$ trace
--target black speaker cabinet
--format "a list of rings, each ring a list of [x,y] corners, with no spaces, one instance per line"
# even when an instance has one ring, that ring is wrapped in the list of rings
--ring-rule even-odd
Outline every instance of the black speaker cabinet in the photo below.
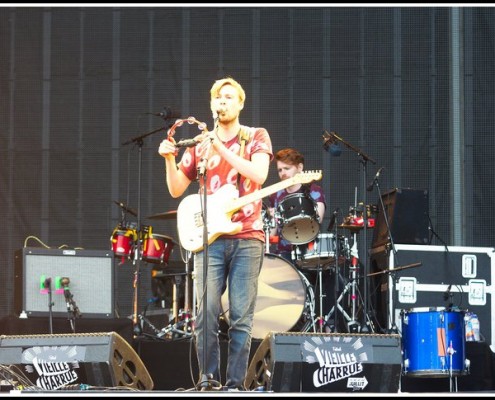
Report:
[[[428,191],[405,188],[394,188],[396,189],[383,193],[381,197],[389,223],[391,236],[395,244],[408,244],[425,245],[429,243],[429,223],[428,216],[429,214]],[[383,211],[380,201],[377,205],[378,211],[375,226],[373,233],[372,248],[386,244],[390,241],[390,237],[385,220]]]
[[[259,346],[250,363],[244,384],[249,391],[262,388],[266,391],[283,392],[382,392],[397,393],[399,389],[401,370],[401,352],[399,335],[317,333],[282,333],[270,332]]]
[[[104,333],[66,334],[50,335],[0,336],[0,364],[7,365],[15,372],[21,371],[24,377],[32,383],[33,388],[24,387],[25,390],[33,389],[46,390],[67,390],[76,388],[84,390],[97,388],[103,390],[109,388],[130,388],[138,390],[153,390],[153,382],[144,364],[131,346],[121,336],[114,332]],[[4,368],[2,374],[9,375],[9,370]],[[13,374],[12,380],[18,381]],[[27,382],[21,382],[25,387]]]
[[[19,315],[23,310],[28,316],[48,316],[50,311],[49,306],[51,296],[52,316],[67,316],[69,311],[61,280],[63,278],[69,278],[69,284],[66,286],[82,316],[97,318],[114,318],[114,275],[113,262],[114,256],[112,251],[63,249],[30,248],[26,247],[15,252],[14,299],[14,310]],[[46,285],[47,278],[51,283]]]

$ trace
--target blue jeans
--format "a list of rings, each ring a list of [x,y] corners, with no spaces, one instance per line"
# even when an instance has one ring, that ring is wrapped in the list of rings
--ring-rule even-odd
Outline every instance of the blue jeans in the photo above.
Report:
[[[244,381],[248,366],[251,344],[253,320],[258,288],[258,279],[263,260],[264,250],[264,243],[258,240],[226,239],[220,238],[208,246],[207,285],[207,292],[204,294],[203,279],[203,251],[196,253],[194,259],[196,277],[197,303],[197,316],[194,331],[198,360],[200,368],[200,376],[211,374],[214,380],[221,382],[220,365],[219,324],[219,316],[223,312],[221,299],[228,281],[229,319],[229,327],[228,331],[229,341],[225,386],[231,387],[244,388]],[[207,300],[206,315],[207,323],[206,338],[204,338],[204,325],[203,302],[205,296]],[[206,355],[203,351],[206,346]]]

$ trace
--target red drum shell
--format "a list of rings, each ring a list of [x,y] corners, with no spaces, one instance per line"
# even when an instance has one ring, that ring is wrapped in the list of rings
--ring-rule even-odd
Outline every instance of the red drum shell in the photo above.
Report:
[[[169,258],[173,249],[175,243],[172,238],[167,236],[153,233],[145,236],[143,243],[142,255],[142,259],[147,262],[154,263],[168,263]]]

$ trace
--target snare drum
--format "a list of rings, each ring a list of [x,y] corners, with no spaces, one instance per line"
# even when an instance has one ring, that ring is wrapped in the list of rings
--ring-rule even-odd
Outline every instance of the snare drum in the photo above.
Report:
[[[123,227],[119,225],[119,226],[114,229],[112,236],[110,240],[112,249],[116,256],[125,257],[131,258],[134,246],[137,240],[137,234],[135,230]]]
[[[465,357],[465,334],[464,311],[448,311],[441,307],[433,308],[418,308],[401,311],[403,359],[404,373],[408,375],[420,377],[444,377],[455,376],[467,373],[467,363]]]
[[[309,242],[314,239],[318,235],[320,227],[318,222],[317,209],[317,205],[315,201],[303,193],[295,193],[285,197],[281,202],[277,208],[278,223],[281,227],[281,234],[286,240],[292,244],[304,244]]]
[[[337,247],[338,245],[339,255],[339,265],[345,263],[345,258],[344,249],[341,244],[341,240],[338,240],[333,233],[319,233],[316,239],[306,244],[293,246],[292,259],[297,266],[302,269],[313,269],[317,267],[327,267],[332,266],[335,262]]]
[[[143,260],[150,263],[168,263],[169,258],[175,244],[172,238],[167,236],[149,232],[148,231],[145,235],[143,242],[142,257]]]

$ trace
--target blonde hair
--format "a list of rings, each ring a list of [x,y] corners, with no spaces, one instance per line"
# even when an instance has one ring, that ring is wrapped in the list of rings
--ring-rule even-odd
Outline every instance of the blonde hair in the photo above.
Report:
[[[230,85],[232,86],[237,90],[240,102],[244,103],[246,95],[244,90],[241,85],[237,81],[230,77],[228,77],[215,81],[210,91],[211,100],[212,100],[217,97],[222,87],[226,85]]]

